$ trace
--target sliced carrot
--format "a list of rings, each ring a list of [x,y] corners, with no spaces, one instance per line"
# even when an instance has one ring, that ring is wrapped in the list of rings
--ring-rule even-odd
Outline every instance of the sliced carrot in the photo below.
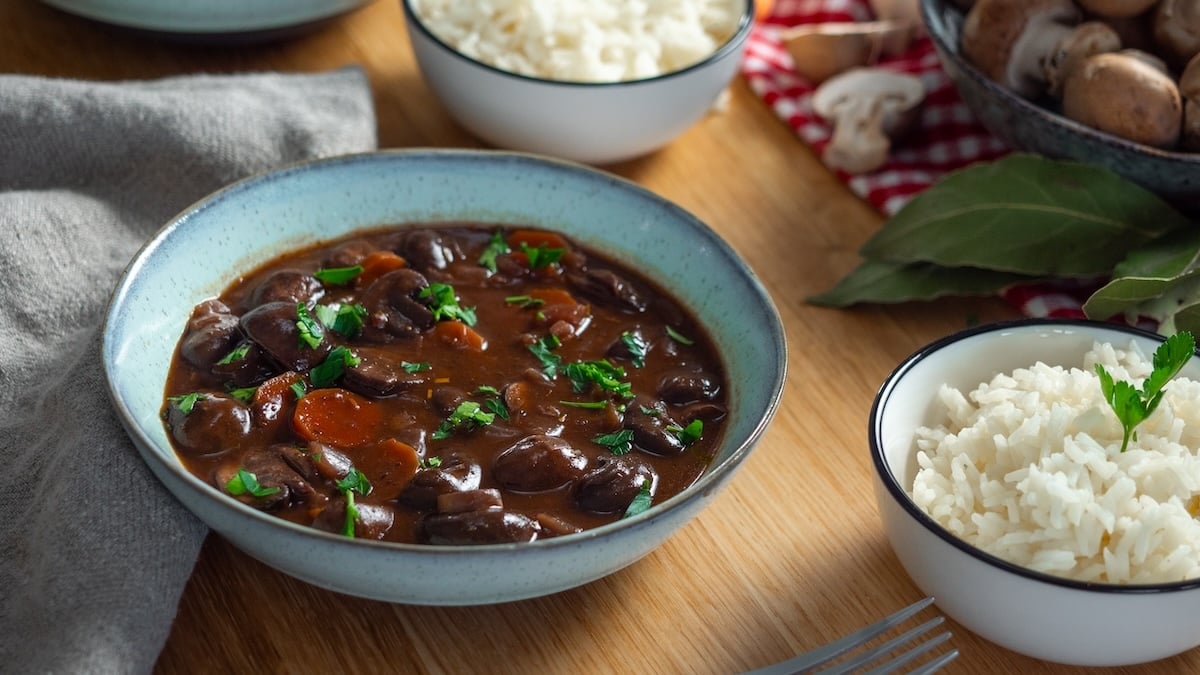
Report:
[[[577,333],[587,322],[590,315],[590,308],[587,304],[578,302],[571,294],[564,289],[554,288],[544,288],[529,291],[529,296],[544,303],[539,307],[540,322],[552,324],[558,321],[564,321],[572,325],[572,333]]]
[[[516,251],[524,244],[531,248],[544,247],[554,249],[567,249],[568,245],[565,239],[557,233],[544,230],[518,229],[511,232],[508,237],[509,246]]]
[[[473,329],[460,321],[451,320],[437,323],[434,330],[439,337],[454,347],[476,351],[484,351],[488,345],[485,338]]]
[[[340,388],[324,388],[310,392],[297,402],[293,422],[296,431],[306,439],[326,443],[335,447],[346,448],[365,444],[377,438],[384,422],[382,408],[369,399]]]
[[[363,267],[363,271],[355,280],[356,287],[363,288],[368,286],[380,277],[389,272],[405,267],[407,263],[404,258],[393,252],[385,250],[371,251],[359,264]]]
[[[409,445],[393,438],[387,438],[371,448],[370,452],[359,452],[354,465],[366,476],[372,487],[372,496],[376,501],[395,499],[410,482],[418,469],[420,459],[415,449]]]
[[[567,290],[559,288],[541,288],[530,290],[528,294],[531,298],[541,301],[545,305],[574,305],[579,304],[575,299]]]

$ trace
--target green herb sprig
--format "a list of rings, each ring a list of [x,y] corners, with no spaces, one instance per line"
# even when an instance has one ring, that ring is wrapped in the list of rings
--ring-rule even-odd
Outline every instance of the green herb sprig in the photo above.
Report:
[[[358,510],[355,504],[354,492],[366,496],[373,488],[365,476],[357,468],[351,468],[347,475],[337,482],[337,487],[342,493],[346,501],[346,511],[342,534],[353,539],[355,532],[355,524],[360,518]]]
[[[1155,411],[1165,393],[1164,387],[1168,381],[1175,377],[1195,352],[1195,340],[1191,332],[1183,331],[1170,336],[1156,350],[1152,358],[1153,371],[1144,381],[1140,389],[1125,380],[1115,381],[1111,374],[1100,364],[1094,365],[1100,380],[1102,393],[1122,425],[1124,431],[1121,452],[1126,450],[1131,439],[1136,439],[1135,428]]]

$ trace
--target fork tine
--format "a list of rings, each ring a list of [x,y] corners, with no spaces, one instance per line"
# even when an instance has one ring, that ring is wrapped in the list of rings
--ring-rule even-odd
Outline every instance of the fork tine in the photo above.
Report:
[[[885,675],[892,672],[951,638],[950,632],[944,632],[916,646],[911,650],[880,666],[870,671],[866,675]],[[926,670],[922,667],[921,671],[931,673],[942,666],[938,665],[934,670]],[[954,654],[950,660],[957,656],[957,650],[953,650]],[[940,656],[935,662],[941,660]]]
[[[870,640],[883,633],[932,604],[934,599],[930,597],[917,602],[877,622],[833,642],[783,662],[745,673],[744,675],[790,675],[794,673],[819,666]]]
[[[952,649],[941,655],[935,659],[925,664],[920,668],[914,670],[908,675],[931,675],[959,656],[959,649]],[[946,633],[946,639],[949,639],[950,634]]]
[[[911,642],[917,637],[944,623],[944,617],[938,616],[887,641],[852,658],[840,663],[829,669],[821,672],[825,675],[842,675],[874,661],[900,646]],[[875,675],[881,675],[909,661],[924,651],[918,648],[884,666],[889,666],[888,670],[878,669],[871,672]],[[949,633],[943,633],[944,637],[949,638]]]

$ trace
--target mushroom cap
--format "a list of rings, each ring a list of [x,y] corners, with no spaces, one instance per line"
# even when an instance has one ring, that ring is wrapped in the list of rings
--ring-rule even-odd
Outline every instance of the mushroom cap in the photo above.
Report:
[[[906,51],[914,36],[912,25],[891,21],[871,21],[867,22],[836,22],[801,25],[782,31],[780,37],[792,58],[796,72],[815,84],[853,67],[873,64],[883,56],[889,56]]]
[[[1128,140],[1160,148],[1170,148],[1178,142],[1183,116],[1182,100],[1174,80],[1152,61],[1131,49],[1120,52],[1099,54],[1087,58],[1066,80],[1063,91],[1063,114],[1069,118],[1086,125]]]
[[[1106,18],[1127,18],[1139,15],[1153,7],[1159,0],[1076,0],[1077,4],[1090,14]]]
[[[1118,51],[1122,48],[1121,38],[1115,30],[1105,23],[1098,21],[1089,21],[1078,25],[1063,38],[1052,53],[1042,64],[1049,94],[1056,97],[1061,96],[1062,85],[1068,74],[1088,57],[1095,54]]]
[[[1153,31],[1158,53],[1173,66],[1181,68],[1194,56],[1200,52],[1200,0],[1162,0],[1155,11]]]
[[[1192,58],[1184,69],[1179,79],[1178,86],[1180,94],[1184,101],[1183,127],[1181,133],[1181,147],[1188,151],[1200,151],[1200,54]]]
[[[1041,63],[1070,27],[1078,23],[1081,17],[1080,9],[1071,0],[977,0],[964,19],[961,35],[961,48],[964,56],[990,79],[1026,98],[1037,97],[1044,85]]]

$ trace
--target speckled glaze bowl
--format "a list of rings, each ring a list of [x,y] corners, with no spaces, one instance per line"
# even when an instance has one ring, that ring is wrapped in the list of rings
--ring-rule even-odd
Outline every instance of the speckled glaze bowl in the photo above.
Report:
[[[494,147],[543,154],[591,164],[607,164],[639,157],[665,146],[706,115],[737,73],[743,50],[754,23],[754,0],[745,0],[738,24],[729,39],[705,59],[685,68],[646,79],[608,83],[567,82],[525,76],[499,69],[464,55],[436,36],[417,16],[410,0],[401,0],[412,49],[426,83],[445,106],[449,114],[468,131]]]
[[[949,617],[985,639],[1022,654],[1059,663],[1094,667],[1131,665],[1157,660],[1200,646],[1200,623],[1195,610],[1200,602],[1200,580],[1148,585],[1122,585],[1080,582],[1033,571],[983,551],[950,533],[914,503],[910,493],[917,470],[915,433],[918,426],[934,426],[945,417],[944,407],[936,403],[936,392],[943,383],[967,392],[996,375],[1042,362],[1052,366],[1078,367],[1095,340],[1125,347],[1135,341],[1148,359],[1164,338],[1128,327],[1097,322],[1047,319],[1030,319],[979,326],[935,341],[906,358],[884,381],[871,408],[868,436],[875,473],[875,494],[883,526],[892,547],[910,577]],[[1200,378],[1200,359],[1192,358],[1181,374],[1192,379]]]
[[[206,38],[249,41],[287,36],[371,3],[376,0],[169,0],[42,0],[45,4],[76,15],[122,27],[172,36],[184,36],[199,40]]]
[[[239,182],[201,201],[165,225],[134,258],[117,287],[106,318],[103,355],[112,401],[131,438],[154,473],[187,508],[245,552],[293,576],[335,591],[393,602],[439,605],[495,603],[548,594],[592,581],[622,568],[649,553],[703,509],[735,473],[776,413],[786,368],[785,337],[775,306],[751,270],[717,234],[683,209],[624,179],[577,165],[513,153],[410,150],[370,153],[304,163]],[[580,243],[635,265],[689,306],[709,328],[727,368],[730,407],[725,436],[709,471],[684,492],[632,518],[581,533],[527,543],[465,547],[407,545],[351,539],[286,522],[232,500],[185,470],[169,443],[160,415],[169,360],[195,303],[218,294],[237,275],[294,248],[367,227],[440,221],[475,221],[530,225],[559,230]]]
[[[962,98],[983,126],[1014,149],[1039,153],[1053,158],[1077,160],[1104,167],[1149,189],[1180,208],[1193,213],[1200,212],[1200,154],[1166,151],[1122,139],[1067,119],[1047,105],[1023,99],[985,76],[960,54],[960,34],[964,14],[949,0],[920,0],[923,20],[945,72],[954,83]]]

